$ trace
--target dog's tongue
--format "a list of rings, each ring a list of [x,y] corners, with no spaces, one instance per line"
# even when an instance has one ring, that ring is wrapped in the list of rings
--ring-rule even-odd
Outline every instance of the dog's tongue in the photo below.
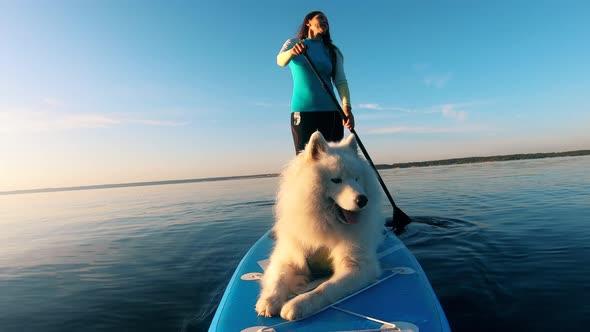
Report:
[[[359,213],[357,212],[345,210],[343,210],[344,214],[345,217],[349,224],[356,224],[359,220]]]

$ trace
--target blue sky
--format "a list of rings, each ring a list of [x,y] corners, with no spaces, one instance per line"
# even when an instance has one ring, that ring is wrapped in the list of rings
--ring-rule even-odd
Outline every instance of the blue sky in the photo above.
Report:
[[[343,51],[358,133],[376,164],[502,154],[590,149],[590,22],[590,1],[364,1],[355,3],[302,1],[0,1],[0,191],[8,190],[269,173],[276,173],[294,155],[289,120],[292,81],[288,68],[276,66],[276,54],[286,39],[294,35],[304,15],[315,9],[323,10],[330,21],[333,42]]]

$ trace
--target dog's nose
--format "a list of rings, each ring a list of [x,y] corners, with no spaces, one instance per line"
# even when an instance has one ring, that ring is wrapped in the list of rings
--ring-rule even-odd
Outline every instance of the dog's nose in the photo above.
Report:
[[[367,196],[363,195],[360,195],[356,197],[355,202],[358,207],[361,208],[365,207],[367,204],[368,200]]]

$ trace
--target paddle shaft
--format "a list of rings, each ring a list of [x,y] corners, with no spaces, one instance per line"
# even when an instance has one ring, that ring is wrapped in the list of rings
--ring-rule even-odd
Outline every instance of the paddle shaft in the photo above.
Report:
[[[394,209],[394,212],[399,209],[396,205],[392,197],[373,162],[363,144],[362,143],[360,138],[354,129],[349,130],[354,134],[357,142],[363,154],[376,173],[378,180],[382,187],[387,197],[391,204]],[[308,53],[303,53],[302,55],[310,66],[312,70],[319,80],[323,88],[329,95],[336,106],[343,120],[347,120],[348,118],[344,112],[339,102],[333,92],[324,81],[317,70],[317,69],[307,54]]]

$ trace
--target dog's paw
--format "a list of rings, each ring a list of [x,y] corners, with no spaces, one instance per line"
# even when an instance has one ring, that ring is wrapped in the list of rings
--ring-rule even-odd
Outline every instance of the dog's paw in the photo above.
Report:
[[[268,296],[270,297],[259,298],[256,304],[255,309],[259,316],[263,316],[267,317],[276,316],[279,312],[283,305],[283,301],[277,296]]]
[[[317,310],[306,294],[304,294],[296,297],[287,302],[282,308],[280,314],[283,319],[290,320],[295,320],[304,318],[309,316]]]

